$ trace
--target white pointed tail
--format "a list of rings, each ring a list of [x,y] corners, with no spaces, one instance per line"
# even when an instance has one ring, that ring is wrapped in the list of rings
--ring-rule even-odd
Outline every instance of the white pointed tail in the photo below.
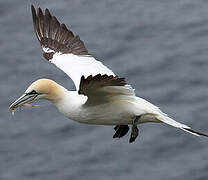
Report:
[[[157,119],[165,123],[170,125],[181,129],[187,132],[196,136],[204,136],[208,137],[208,135],[200,132],[198,132],[192,129],[188,126],[184,124],[178,122],[174,120],[167,116],[163,115],[160,115],[156,116]]]

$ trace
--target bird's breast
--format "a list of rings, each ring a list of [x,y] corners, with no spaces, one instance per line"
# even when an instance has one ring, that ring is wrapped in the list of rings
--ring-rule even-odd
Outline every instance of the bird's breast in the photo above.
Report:
[[[64,113],[67,118],[68,116],[68,118],[76,121],[82,123],[92,124],[103,125],[108,125],[127,124],[131,124],[134,117],[134,115],[130,107],[126,106],[126,104],[118,103],[105,103],[107,104],[103,104],[94,106],[80,106],[73,110],[73,113],[71,110],[67,112]]]

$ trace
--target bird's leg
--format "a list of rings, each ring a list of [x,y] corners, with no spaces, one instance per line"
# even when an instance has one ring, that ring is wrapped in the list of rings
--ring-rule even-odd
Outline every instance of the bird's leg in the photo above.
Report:
[[[138,135],[139,130],[138,130],[137,126],[138,120],[139,120],[141,116],[135,116],[137,117],[133,120],[132,125],[132,131],[130,136],[129,143],[130,143],[134,142]]]
[[[116,131],[113,137],[114,138],[120,138],[127,134],[127,133],[129,130],[129,129],[128,125],[116,125],[114,128],[115,132]]]

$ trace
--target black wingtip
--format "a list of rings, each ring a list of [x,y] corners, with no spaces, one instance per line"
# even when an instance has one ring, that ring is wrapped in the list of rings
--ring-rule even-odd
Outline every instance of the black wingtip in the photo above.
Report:
[[[34,21],[34,17],[36,16],[36,11],[32,3],[31,8],[33,19]]]
[[[35,9],[33,4],[31,4],[31,9]]]
[[[35,8],[33,4],[31,4],[31,8],[33,21],[35,32],[40,43],[42,47],[48,48],[54,51],[55,52],[67,53],[71,53],[77,55],[88,55],[88,51],[85,46],[83,42],[79,37],[74,35],[72,31],[68,29],[67,28],[64,24],[60,24],[54,15],[53,17],[47,7],[44,12],[40,7],[36,8]]]
[[[46,8],[45,11],[45,15],[51,18],[52,17],[50,12],[48,8]]]
[[[204,133],[199,132],[192,129],[186,128],[182,128],[185,130],[191,133],[199,136],[203,136],[208,137],[208,135]]]

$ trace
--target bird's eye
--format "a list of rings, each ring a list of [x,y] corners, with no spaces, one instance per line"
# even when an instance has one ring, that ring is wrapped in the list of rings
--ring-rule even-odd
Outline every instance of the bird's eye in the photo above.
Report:
[[[39,94],[34,90],[30,91],[32,92],[27,93],[28,95]]]

